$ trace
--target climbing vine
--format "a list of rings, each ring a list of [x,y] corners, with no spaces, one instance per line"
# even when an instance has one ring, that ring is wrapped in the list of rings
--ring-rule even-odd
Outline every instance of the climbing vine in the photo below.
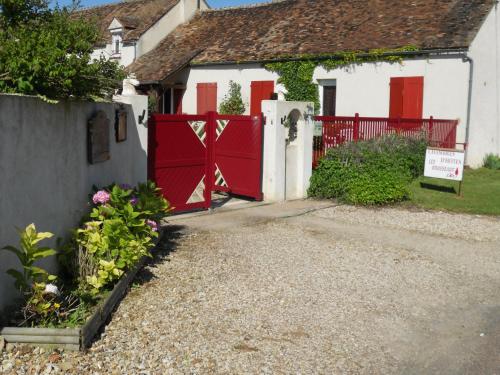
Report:
[[[309,101],[314,103],[317,114],[320,108],[318,86],[317,84],[313,83],[313,75],[316,67],[320,66],[329,71],[339,68],[362,64],[368,62],[379,62],[402,63],[404,52],[418,51],[418,48],[414,46],[407,46],[396,49],[375,49],[368,52],[355,51],[341,52],[331,55],[326,56],[318,55],[311,55],[293,56],[294,60],[266,63],[264,66],[266,70],[275,72],[280,76],[277,82],[283,84],[287,91],[285,95],[286,100],[295,101]],[[285,56],[282,60],[286,60]]]

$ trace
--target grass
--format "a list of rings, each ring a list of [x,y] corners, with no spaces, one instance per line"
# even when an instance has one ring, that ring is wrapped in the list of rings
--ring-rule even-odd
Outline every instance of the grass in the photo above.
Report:
[[[464,178],[462,191],[463,197],[457,196],[458,188],[458,182],[430,178],[422,177],[414,181],[410,186],[411,196],[411,200],[406,204],[415,205],[424,208],[476,214],[495,215],[500,215],[500,170],[482,169],[466,169],[464,172]]]

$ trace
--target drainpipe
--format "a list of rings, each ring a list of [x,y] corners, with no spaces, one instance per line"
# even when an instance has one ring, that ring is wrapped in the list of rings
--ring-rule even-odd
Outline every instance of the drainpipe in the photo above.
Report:
[[[474,60],[469,56],[465,53],[462,58],[463,62],[469,62],[469,76],[468,87],[467,110],[466,124],[465,135],[465,145],[466,143],[465,152],[465,160],[467,163],[468,146],[469,144],[470,128],[471,113],[472,97],[473,77],[474,73]]]

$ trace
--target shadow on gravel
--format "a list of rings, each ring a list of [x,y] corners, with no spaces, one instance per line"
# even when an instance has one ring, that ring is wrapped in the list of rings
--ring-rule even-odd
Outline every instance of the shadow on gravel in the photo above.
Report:
[[[156,268],[158,264],[164,263],[165,261],[169,261],[168,256],[175,251],[180,240],[184,235],[186,227],[182,225],[167,225],[164,230],[163,234],[158,244],[153,252],[153,257],[147,260],[144,267],[138,272],[133,282],[134,286],[144,285],[154,279],[155,275],[147,268]]]

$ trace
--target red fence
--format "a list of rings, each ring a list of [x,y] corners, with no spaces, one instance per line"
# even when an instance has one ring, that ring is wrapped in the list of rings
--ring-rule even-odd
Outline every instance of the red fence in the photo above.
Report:
[[[435,147],[450,148],[455,148],[456,144],[456,129],[458,124],[458,120],[447,120],[430,118],[425,119],[381,118],[360,117],[357,113],[354,117],[320,116],[315,116],[315,121],[320,122],[321,128],[321,135],[315,135],[313,142],[313,166],[316,166],[320,158],[324,156],[328,149],[335,147],[347,142],[370,139],[386,135],[395,134],[413,138],[426,137],[430,145]]]

